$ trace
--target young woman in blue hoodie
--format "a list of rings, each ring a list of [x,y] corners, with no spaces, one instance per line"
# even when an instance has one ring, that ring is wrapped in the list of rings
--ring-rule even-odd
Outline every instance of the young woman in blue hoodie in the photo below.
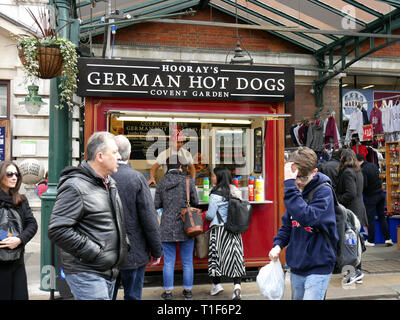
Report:
[[[284,188],[284,202],[287,210],[282,218],[282,224],[273,242],[273,247],[269,254],[271,260],[277,260],[282,249],[286,247],[286,261],[291,271],[291,288],[293,300],[320,300],[324,299],[336,259],[334,252],[323,235],[319,230],[324,230],[328,235],[332,244],[336,246],[338,239],[332,190],[329,186],[322,186],[315,191],[311,201],[307,202],[310,192],[319,185],[327,182],[331,183],[329,177],[317,171],[317,157],[314,151],[306,147],[302,147],[291,153],[289,160],[285,165]]]

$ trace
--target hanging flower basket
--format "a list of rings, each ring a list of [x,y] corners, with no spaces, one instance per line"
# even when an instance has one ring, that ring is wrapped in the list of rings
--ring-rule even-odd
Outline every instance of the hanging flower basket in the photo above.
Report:
[[[37,51],[38,73],[38,77],[42,79],[49,79],[60,76],[62,72],[63,66],[63,59],[60,48],[55,48],[42,46],[38,46]],[[25,68],[27,67],[27,62],[25,56],[24,50],[25,49],[21,48],[18,50],[18,54],[21,61]]]
[[[38,18],[30,9],[26,9],[29,13],[38,27],[39,33],[31,35],[20,35],[17,39],[17,44],[18,54],[23,65],[26,78],[33,83],[39,78],[44,79],[50,79],[56,77],[61,77],[58,87],[59,91],[59,104],[54,107],[62,108],[66,104],[71,112],[73,108],[72,97],[77,88],[77,73],[78,75],[77,62],[78,56],[76,50],[75,45],[69,40],[58,37],[58,34],[67,24],[57,29],[54,23],[57,19],[52,19],[52,15],[45,10],[39,11]]]

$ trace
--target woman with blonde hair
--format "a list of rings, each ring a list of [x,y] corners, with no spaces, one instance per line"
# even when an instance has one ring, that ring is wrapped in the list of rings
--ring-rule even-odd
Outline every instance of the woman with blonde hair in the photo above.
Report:
[[[10,233],[7,225],[1,224],[0,231],[2,235],[0,238],[0,251],[4,250],[0,255],[0,300],[27,300],[28,296],[27,279],[24,261],[24,247],[33,237],[36,234],[38,227],[37,223],[31,211],[28,201],[25,196],[21,195],[19,191],[22,181],[22,177],[19,169],[17,165],[10,161],[5,161],[0,163],[0,220],[2,223],[6,220],[4,216],[6,213],[10,218],[10,212],[14,213],[14,218],[21,221],[22,229],[21,234],[14,235]],[[3,257],[7,256],[12,257],[13,261]],[[17,250],[21,252],[18,255]]]

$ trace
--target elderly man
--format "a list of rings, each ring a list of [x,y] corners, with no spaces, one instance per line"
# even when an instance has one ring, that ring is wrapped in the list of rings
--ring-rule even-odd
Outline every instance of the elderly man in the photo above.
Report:
[[[126,223],[126,230],[130,243],[134,244],[134,249],[129,252],[125,263],[121,268],[120,272],[122,284],[124,289],[124,300],[141,300],[146,265],[150,260],[150,255],[152,265],[160,263],[162,252],[161,240],[159,226],[152,196],[143,174],[131,168],[128,162],[131,152],[131,143],[124,135],[120,135],[115,138],[121,158],[118,171],[111,176],[116,181],[123,206]]]
[[[122,205],[115,182],[110,176],[118,170],[118,162],[121,158],[113,135],[107,132],[95,132],[89,139],[86,147],[87,161],[83,161],[79,167],[67,167],[62,171],[58,187],[58,192],[48,227],[48,236],[61,250],[62,263],[67,282],[76,300],[111,300],[117,274],[127,255],[128,247]]]

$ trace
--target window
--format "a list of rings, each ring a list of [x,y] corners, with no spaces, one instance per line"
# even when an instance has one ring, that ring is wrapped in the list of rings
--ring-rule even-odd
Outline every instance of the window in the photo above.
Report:
[[[243,115],[231,115],[228,120],[216,114],[189,115],[185,114],[171,114],[149,113],[145,116],[140,113],[131,112],[133,114],[119,115],[110,115],[109,120],[109,126],[110,132],[116,135],[123,134],[130,140],[132,149],[130,157],[131,166],[143,174],[148,180],[150,176],[150,171],[159,153],[170,148],[170,136],[176,127],[181,131],[184,139],[182,148],[190,153],[196,172],[196,186],[202,186],[204,177],[210,178],[212,170],[216,167],[225,166],[231,171],[233,177],[238,178],[238,185],[246,189],[249,176],[263,175],[263,137],[262,132],[263,118],[259,116]],[[257,153],[258,162],[254,161],[255,154],[254,147],[254,129],[260,130]],[[155,172],[155,178],[158,182],[165,173],[166,169],[165,165]]]
[[[0,79],[0,118],[3,118],[8,119],[9,117],[10,94],[10,85],[9,81],[1,81]]]

